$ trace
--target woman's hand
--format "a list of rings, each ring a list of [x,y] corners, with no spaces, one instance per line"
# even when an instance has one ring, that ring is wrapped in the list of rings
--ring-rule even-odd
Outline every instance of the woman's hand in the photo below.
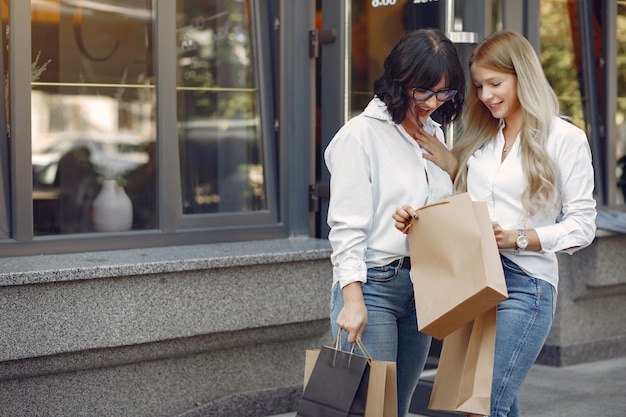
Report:
[[[497,223],[493,221],[492,225],[498,249],[517,249],[516,240],[518,236],[518,230],[505,230]],[[525,250],[528,251],[542,251],[542,246],[539,237],[535,229],[525,229],[525,232],[528,239],[528,245]]]
[[[428,134],[421,126],[413,136],[422,149],[426,150],[428,152],[423,154],[424,158],[433,162],[447,172],[452,180],[454,181],[458,170],[459,162],[452,152],[435,136]]]
[[[511,231],[503,229],[498,223],[494,222],[492,224],[495,237],[498,249],[507,249],[516,248],[515,239],[517,232],[514,236]]]
[[[394,226],[400,231],[407,235],[412,219],[418,219],[419,217],[417,213],[411,206],[407,205],[403,205],[401,208],[397,208],[395,212],[391,215],[394,220]]]
[[[343,287],[342,291],[344,300],[344,306],[338,316],[336,321],[340,329],[345,330],[348,334],[347,339],[348,343],[355,343],[357,337],[361,338],[368,322],[368,315],[363,296],[361,286],[361,282],[353,282]]]

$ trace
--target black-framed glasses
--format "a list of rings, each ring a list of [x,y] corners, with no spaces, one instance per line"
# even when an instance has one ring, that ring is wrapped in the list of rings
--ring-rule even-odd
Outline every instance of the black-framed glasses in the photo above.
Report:
[[[412,96],[414,100],[421,101],[425,101],[429,100],[432,96],[436,97],[437,101],[441,102],[445,102],[453,98],[459,90],[451,89],[446,89],[440,90],[435,92],[424,88],[414,87],[410,90],[412,90]]]

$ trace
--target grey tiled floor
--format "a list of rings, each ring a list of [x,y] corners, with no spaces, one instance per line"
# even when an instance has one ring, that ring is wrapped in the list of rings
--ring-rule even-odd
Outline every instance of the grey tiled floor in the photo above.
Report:
[[[614,417],[626,417],[626,356],[618,358],[563,367],[557,367],[542,365],[535,365],[531,370],[520,392],[521,417],[587,417],[591,416]],[[270,417],[295,417],[295,412],[276,415]],[[410,414],[411,417],[422,416],[417,414]]]

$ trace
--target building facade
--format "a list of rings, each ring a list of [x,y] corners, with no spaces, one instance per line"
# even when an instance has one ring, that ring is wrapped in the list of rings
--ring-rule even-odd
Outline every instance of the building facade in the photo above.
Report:
[[[409,0],[109,0],[96,2],[61,0],[1,0],[4,109],[0,113],[0,307],[3,319],[0,331],[0,408],[12,416],[121,416],[264,415],[294,410],[301,384],[305,350],[329,342],[328,299],[332,272],[325,220],[329,179],[320,154],[339,127],[365,106],[388,51],[405,31],[429,25],[443,29],[457,45],[464,58],[485,35],[502,28],[520,31],[534,44],[561,102],[563,114],[588,132],[596,171],[596,197],[600,211],[623,213],[626,190],[626,6],[622,1],[510,0],[417,1]],[[625,355],[626,236],[609,228],[599,230],[595,243],[574,256],[561,255],[560,300],[555,324],[539,361],[558,366]]]

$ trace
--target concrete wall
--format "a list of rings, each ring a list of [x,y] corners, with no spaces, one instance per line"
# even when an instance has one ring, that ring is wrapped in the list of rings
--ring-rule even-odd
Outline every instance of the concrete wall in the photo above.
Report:
[[[626,235],[599,232],[592,245],[572,255],[559,254],[560,278],[557,310],[551,332],[540,356],[537,362],[557,366],[565,366],[585,362],[626,356]]]

